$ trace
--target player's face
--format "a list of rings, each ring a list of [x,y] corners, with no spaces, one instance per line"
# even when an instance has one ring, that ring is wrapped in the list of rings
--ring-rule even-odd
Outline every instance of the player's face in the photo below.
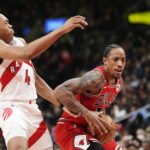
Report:
[[[124,50],[120,48],[115,48],[109,52],[108,56],[103,59],[104,63],[104,65],[108,74],[114,78],[119,78],[121,76],[125,66],[126,62],[126,56]]]
[[[12,25],[8,23],[10,22],[8,20],[4,15],[0,14],[0,39],[4,40],[6,43],[10,43],[12,40],[14,34],[14,30],[12,29]]]

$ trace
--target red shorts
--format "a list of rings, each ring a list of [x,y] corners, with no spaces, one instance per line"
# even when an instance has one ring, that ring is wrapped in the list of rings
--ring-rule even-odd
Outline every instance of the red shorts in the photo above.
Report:
[[[89,134],[85,131],[86,127],[86,126],[79,125],[68,121],[63,119],[64,118],[60,118],[60,119],[57,124],[55,130],[55,138],[56,142],[62,150],[87,150],[90,145],[90,141],[97,142],[98,142],[97,139],[96,139]],[[119,149],[115,149],[120,146],[114,141],[107,143],[103,145],[106,150],[121,150]]]
[[[101,145],[103,146],[105,150],[122,150],[122,149],[117,142],[113,140],[113,141],[108,142],[104,144]]]

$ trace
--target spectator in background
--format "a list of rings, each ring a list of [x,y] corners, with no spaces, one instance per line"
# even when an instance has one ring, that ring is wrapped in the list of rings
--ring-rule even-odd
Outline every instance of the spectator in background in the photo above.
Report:
[[[142,143],[142,148],[139,150],[149,150],[150,148],[150,139],[148,138],[146,138]]]
[[[136,137],[141,141],[143,141],[145,138],[145,130],[141,128],[138,128],[136,131]]]
[[[146,138],[149,139],[150,139],[150,126],[149,124],[146,128],[145,133]]]

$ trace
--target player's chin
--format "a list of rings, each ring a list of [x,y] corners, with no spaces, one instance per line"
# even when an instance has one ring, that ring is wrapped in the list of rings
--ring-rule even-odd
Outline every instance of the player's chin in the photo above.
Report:
[[[7,42],[11,42],[13,39],[14,33],[12,32],[8,34],[6,34],[6,36]]]
[[[119,73],[115,73],[114,76],[116,78],[120,78],[122,74],[121,72],[117,72]]]

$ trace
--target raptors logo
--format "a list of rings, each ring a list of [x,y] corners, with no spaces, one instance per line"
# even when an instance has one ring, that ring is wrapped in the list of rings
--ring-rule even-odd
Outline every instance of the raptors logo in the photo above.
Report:
[[[11,108],[8,107],[3,109],[3,113],[2,116],[4,121],[10,117],[12,113],[13,112]]]

